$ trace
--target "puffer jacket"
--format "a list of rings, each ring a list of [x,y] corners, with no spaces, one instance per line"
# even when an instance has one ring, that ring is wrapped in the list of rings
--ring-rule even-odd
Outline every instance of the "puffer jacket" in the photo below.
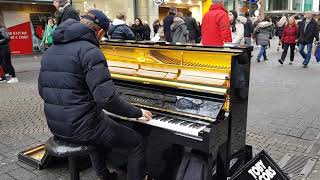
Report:
[[[44,111],[49,128],[54,135],[70,141],[83,142],[88,142],[93,140],[103,132],[108,129],[108,121],[103,119],[102,108],[110,112],[124,116],[133,118],[141,117],[142,113],[140,109],[123,100],[117,92],[108,69],[106,59],[99,49],[99,43],[95,36],[95,32],[84,25],[70,18],[57,27],[53,34],[54,45],[49,48],[43,55],[41,63],[41,68],[39,76],[38,85],[39,93],[44,101]]]
[[[119,19],[115,19],[112,24],[108,32],[110,39],[130,40],[134,40],[135,38],[134,34],[128,26],[127,26],[125,21]]]
[[[230,21],[228,15],[222,4],[214,3],[211,7],[208,13],[204,15],[202,22],[202,44],[204,45],[217,46],[222,46],[225,44],[223,43],[228,43],[232,42],[232,39],[230,27]]]
[[[266,46],[270,44],[270,38],[272,34],[271,35],[272,31],[272,24],[271,22],[263,21],[261,22],[260,22],[256,28],[255,33],[257,37],[257,43],[258,45],[262,45]]]
[[[187,43],[189,34],[188,33],[187,26],[183,19],[179,17],[175,17],[171,26],[171,31],[172,43],[178,43],[176,42],[183,43]]]
[[[285,26],[284,30],[282,35],[281,42],[287,44],[295,44],[298,36],[298,26],[296,24],[290,25],[289,24]]]

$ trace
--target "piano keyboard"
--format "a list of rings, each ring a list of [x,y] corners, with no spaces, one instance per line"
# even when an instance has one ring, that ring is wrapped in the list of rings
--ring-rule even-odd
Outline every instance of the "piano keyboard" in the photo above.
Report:
[[[134,121],[152,126],[157,127],[185,135],[191,136],[194,137],[199,137],[199,133],[206,128],[208,124],[207,125],[200,123],[183,120],[163,115],[158,114],[154,114],[153,118],[151,120],[147,121],[143,118],[129,118],[121,116],[105,111],[103,112],[109,116],[129,121]]]

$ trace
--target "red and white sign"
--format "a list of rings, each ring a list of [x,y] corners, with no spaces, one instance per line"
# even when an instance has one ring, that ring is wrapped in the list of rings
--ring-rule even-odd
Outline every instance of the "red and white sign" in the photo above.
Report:
[[[12,54],[32,54],[33,52],[32,33],[30,27],[30,22],[27,22],[11,27],[8,28],[10,36],[10,46]]]
[[[30,16],[28,12],[16,11],[4,11],[3,13],[6,27],[8,28],[10,35],[10,46],[12,54],[32,54],[33,52],[33,48],[32,35],[30,23]]]

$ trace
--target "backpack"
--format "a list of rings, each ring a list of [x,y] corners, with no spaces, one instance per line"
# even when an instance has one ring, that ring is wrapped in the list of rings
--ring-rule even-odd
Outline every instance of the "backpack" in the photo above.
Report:
[[[205,180],[207,179],[208,167],[207,163],[205,159],[205,158],[200,155],[193,153],[186,153],[183,158],[180,165],[177,173],[176,180]]]

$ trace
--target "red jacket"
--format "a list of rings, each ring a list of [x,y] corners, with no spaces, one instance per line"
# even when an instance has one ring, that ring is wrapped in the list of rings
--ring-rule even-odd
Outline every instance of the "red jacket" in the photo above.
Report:
[[[289,25],[286,25],[283,31],[282,38],[281,37],[281,42],[287,44],[292,44],[296,43],[296,42],[298,35],[298,26],[295,24],[291,25],[287,24]]]
[[[202,22],[202,44],[204,45],[219,46],[223,46],[225,42],[232,42],[232,38],[231,31],[230,22],[227,11],[224,9],[223,5],[219,4],[213,4],[210,8],[209,12],[204,15]]]

